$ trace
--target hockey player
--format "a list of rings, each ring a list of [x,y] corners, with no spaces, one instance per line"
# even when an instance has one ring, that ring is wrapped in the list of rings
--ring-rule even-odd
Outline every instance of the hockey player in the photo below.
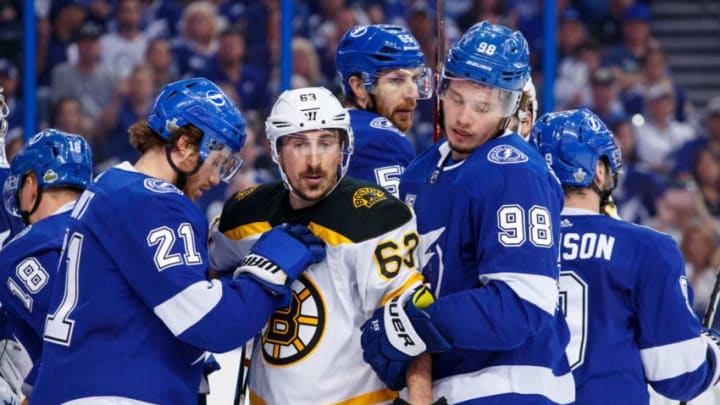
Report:
[[[512,117],[509,126],[510,130],[517,133],[522,136],[525,140],[529,140],[532,127],[533,127],[538,116],[538,102],[536,96],[536,90],[531,78],[528,79],[523,88],[518,107],[515,113]]]
[[[39,360],[42,347],[43,329],[62,246],[69,215],[75,201],[92,179],[92,159],[89,145],[81,136],[50,129],[36,134],[13,160],[9,175],[3,191],[5,206],[8,212],[31,226],[11,240],[0,253],[0,275],[6,281],[0,291],[0,300],[8,318],[8,336],[3,339],[3,349],[0,355],[0,371],[18,395],[29,396],[38,369],[31,369]]]
[[[79,198],[73,210],[63,252],[45,326],[43,356],[31,403],[53,405],[69,402],[87,404],[196,404],[205,351],[224,352],[238,347],[260,330],[274,310],[287,298],[290,283],[308,264],[324,259],[323,244],[303,227],[280,226],[266,232],[250,250],[250,254],[226,280],[206,279],[209,263],[207,254],[208,224],[203,213],[191,202],[219,181],[230,181],[241,165],[238,154],[245,138],[243,117],[223,91],[206,79],[194,78],[168,84],[161,92],[147,121],[141,120],[130,127],[131,144],[143,154],[134,166],[126,161],[102,173]]]
[[[327,244],[327,259],[307,270],[292,286],[292,296],[288,307],[277,311],[271,318],[255,347],[250,368],[250,402],[254,404],[306,404],[351,403],[374,404],[387,403],[398,394],[387,388],[362,359],[360,340],[360,325],[382,304],[399,295],[410,295],[423,281],[418,270],[418,238],[414,216],[408,207],[375,184],[345,177],[353,150],[353,134],[348,113],[330,91],[321,87],[288,90],[280,95],[266,121],[266,132],[274,160],[278,165],[283,180],[242,191],[230,198],[223,209],[211,256],[215,267],[220,271],[232,269],[232,264],[249,249],[262,232],[281,222],[306,225]],[[418,300],[433,299],[426,289],[414,294]]]
[[[346,103],[349,108],[352,127],[355,134],[355,151],[348,169],[348,176],[375,182],[397,197],[400,176],[415,154],[412,145],[405,135],[411,128],[418,99],[429,99],[432,95],[432,70],[425,66],[424,56],[416,39],[405,28],[389,25],[370,25],[366,26],[356,26],[347,31],[338,44],[336,55],[336,63]]]
[[[0,88],[0,187],[2,187],[9,174],[9,163],[7,160],[5,149],[5,140],[8,130],[8,123],[6,119],[9,114],[9,108],[2,94],[2,88]],[[3,209],[0,212],[0,250],[5,242],[9,241],[14,235],[24,228],[21,218],[11,215]]]
[[[649,402],[647,384],[663,395],[677,400],[690,400],[718,381],[720,354],[716,331],[702,328],[692,309],[692,289],[685,275],[683,259],[678,246],[669,235],[600,214],[601,203],[612,193],[622,162],[621,153],[610,132],[598,116],[586,109],[549,114],[542,116],[533,130],[533,143],[551,165],[562,184],[565,194],[565,204],[562,214],[562,267],[560,282],[562,304],[571,332],[567,353],[577,385],[577,404],[645,404]]]
[[[450,404],[566,404],[574,401],[574,384],[564,351],[569,338],[568,328],[558,305],[558,250],[562,190],[542,158],[521,136],[506,129],[529,75],[528,45],[521,33],[483,21],[471,27],[449,51],[440,86],[446,139],[415,159],[401,178],[401,197],[415,209],[421,238],[419,253],[425,259],[423,273],[437,296],[436,302],[422,312],[409,300],[403,307],[380,310],[363,326],[363,347],[367,360],[390,387],[397,389],[405,384],[403,370],[409,359],[421,352],[434,352],[432,376],[435,397],[444,396]]]

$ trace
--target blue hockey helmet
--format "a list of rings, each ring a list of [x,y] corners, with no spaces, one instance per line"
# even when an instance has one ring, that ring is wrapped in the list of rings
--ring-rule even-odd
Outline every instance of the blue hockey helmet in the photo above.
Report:
[[[245,127],[246,123],[241,113],[235,106],[233,102],[221,89],[212,82],[204,78],[192,78],[174,82],[166,85],[156,99],[152,112],[148,118],[148,126],[160,136],[167,141],[172,137],[174,130],[187,124],[191,124],[203,131],[203,136],[199,149],[200,161],[205,161],[212,150],[223,150],[229,159],[221,165],[220,179],[228,183],[237,172],[243,161],[237,154],[244,144],[246,138]]]
[[[16,216],[21,216],[18,194],[26,175],[31,172],[35,174],[41,190],[59,186],[73,187],[83,191],[92,180],[92,156],[89,144],[82,136],[63,132],[55,129],[46,129],[33,136],[25,147],[13,158],[10,168],[10,173],[3,187],[3,195],[7,211]],[[36,204],[40,202],[38,197]]]
[[[412,34],[405,28],[393,25],[361,25],[353,27],[347,31],[341,39],[337,47],[335,60],[338,74],[342,83],[342,87],[345,94],[353,94],[348,79],[353,75],[360,76],[366,89],[371,90],[374,86],[376,77],[380,71],[395,69],[418,68],[421,72],[415,79],[418,89],[419,99],[426,99],[432,97],[432,70],[425,66],[425,59],[419,44]]]
[[[616,175],[622,168],[622,152],[613,139],[613,134],[599,117],[586,108],[554,113],[548,113],[540,117],[532,131],[531,142],[545,158],[563,185],[585,187],[592,186],[596,171],[596,167],[599,160],[604,158],[609,166],[612,175]]]
[[[511,30],[505,26],[483,21],[472,26],[450,49],[443,69],[441,91],[445,89],[448,80],[457,79],[469,80],[486,86],[500,89],[503,103],[503,116],[508,117],[514,113],[525,85],[530,75],[529,56],[529,48],[526,40],[520,32]]]

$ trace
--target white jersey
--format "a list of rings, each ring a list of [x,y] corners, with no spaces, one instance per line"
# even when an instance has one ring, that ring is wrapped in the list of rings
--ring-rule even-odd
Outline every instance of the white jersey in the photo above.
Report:
[[[278,311],[272,316],[254,350],[250,372],[250,404],[372,404],[389,402],[398,394],[386,387],[362,357],[360,326],[372,315],[373,311],[404,291],[421,285],[422,277],[418,270],[418,237],[414,215],[410,209],[375,184],[345,178],[330,196],[311,207],[293,211],[288,204],[288,192],[279,181],[235,194],[225,205],[211,254],[214,267],[219,271],[232,271],[262,233],[283,222],[306,224],[314,234],[326,242],[326,260],[309,267],[293,285],[293,301],[289,309]]]

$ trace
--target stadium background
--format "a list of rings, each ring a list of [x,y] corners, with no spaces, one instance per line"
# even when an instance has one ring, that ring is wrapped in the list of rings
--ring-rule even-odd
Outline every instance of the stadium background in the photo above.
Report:
[[[218,212],[223,201],[232,191],[277,178],[264,138],[263,121],[279,91],[291,87],[323,85],[340,94],[333,61],[335,46],[344,32],[354,24],[387,23],[407,26],[421,44],[429,66],[435,66],[435,2],[423,0],[229,0],[198,1],[146,0],[0,0],[0,83],[11,109],[7,151],[10,158],[26,137],[48,126],[83,135],[92,143],[97,172],[123,159],[133,160],[138,156],[128,143],[126,129],[136,118],[146,116],[161,85],[178,78],[201,75],[215,81],[235,100],[248,120],[249,138],[243,152],[247,162],[236,182],[204,196],[200,204],[210,217]],[[615,193],[621,217],[670,233],[680,244],[695,291],[697,312],[704,311],[720,257],[717,247],[720,213],[720,2],[713,0],[445,0],[446,32],[449,44],[475,22],[485,19],[521,30],[530,44],[534,79],[542,112],[581,107],[591,108],[612,127],[625,156],[625,172]],[[409,137],[419,153],[432,143],[432,101],[420,101]],[[214,386],[234,385],[236,363],[214,376]],[[210,403],[225,404],[230,390],[211,396]]]

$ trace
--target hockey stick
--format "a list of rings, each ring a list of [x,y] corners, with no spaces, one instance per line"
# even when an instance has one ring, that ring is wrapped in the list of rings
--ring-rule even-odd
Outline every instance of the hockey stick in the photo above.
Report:
[[[720,267],[716,271],[716,279],[713,288],[702,322],[702,326],[706,328],[710,328],[713,324],[714,320],[720,300]],[[679,405],[687,405],[687,401],[681,401]]]
[[[436,0],[436,46],[435,75],[434,73],[436,90],[435,95],[435,107],[433,113],[434,122],[433,143],[437,142],[443,137],[441,125],[441,114],[440,85],[442,71],[444,64],[445,51],[444,50],[446,40],[445,31],[445,21],[444,4],[445,0]]]
[[[251,359],[252,351],[258,339],[257,335],[255,338],[247,342],[242,346],[238,371],[238,375],[236,385],[236,390],[233,405],[242,405],[246,403],[247,390],[249,379],[249,370]]]

